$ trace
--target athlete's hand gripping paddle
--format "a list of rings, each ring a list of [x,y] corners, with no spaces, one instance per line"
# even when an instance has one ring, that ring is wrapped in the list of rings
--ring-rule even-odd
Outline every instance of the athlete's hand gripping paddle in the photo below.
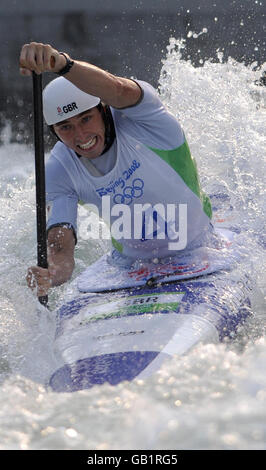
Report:
[[[33,82],[33,100],[34,122],[34,137],[35,159],[35,169],[36,191],[36,211],[37,233],[37,263],[39,267],[46,268],[48,267],[47,258],[46,227],[46,211],[45,188],[45,177],[44,154],[43,123],[42,94],[42,74],[38,75],[34,72],[32,72]],[[38,297],[41,304],[47,306],[48,302],[48,295]]]

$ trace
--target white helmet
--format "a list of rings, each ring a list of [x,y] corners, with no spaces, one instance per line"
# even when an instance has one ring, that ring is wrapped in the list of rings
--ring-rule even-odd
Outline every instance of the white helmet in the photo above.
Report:
[[[70,118],[96,106],[100,103],[100,98],[93,96],[82,91],[68,80],[63,77],[58,77],[50,82],[43,90],[43,112],[45,120],[48,125],[52,125],[60,122],[68,118]]]

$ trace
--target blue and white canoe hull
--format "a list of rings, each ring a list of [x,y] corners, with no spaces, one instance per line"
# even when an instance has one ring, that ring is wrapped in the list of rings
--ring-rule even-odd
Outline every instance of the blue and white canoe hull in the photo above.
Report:
[[[93,293],[79,293],[76,298],[63,305],[58,312],[58,323],[55,342],[56,351],[61,357],[62,365],[51,377],[49,385],[55,392],[71,392],[107,383],[114,385],[126,380],[143,379],[158,371],[166,360],[176,355],[183,355],[200,343],[214,343],[232,337],[249,315],[249,282],[247,276],[241,279],[233,272],[220,271],[206,276],[167,283],[153,287],[144,286],[111,292]]]

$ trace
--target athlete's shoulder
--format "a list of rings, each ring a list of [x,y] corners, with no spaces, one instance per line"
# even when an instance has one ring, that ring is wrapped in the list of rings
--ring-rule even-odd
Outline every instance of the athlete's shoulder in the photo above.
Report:
[[[158,95],[158,93],[154,86],[150,83],[146,81],[136,79],[138,80],[134,80],[140,87],[143,91],[144,92],[149,92],[155,94],[157,97]]]
[[[70,150],[63,142],[59,141],[54,145],[54,146],[52,149],[50,154],[52,158],[57,157],[63,157],[64,155],[68,155]]]
[[[59,184],[66,180],[68,185],[71,179],[69,174],[72,168],[71,163],[71,159],[70,150],[61,142],[57,142],[51,151],[49,157],[46,162],[45,167],[47,183],[53,182]]]
[[[142,89],[143,95],[141,102],[134,106],[119,110],[113,110],[113,116],[118,133],[125,133],[133,137],[143,143],[147,146],[165,150],[173,149],[178,147],[184,143],[184,135],[178,120],[176,116],[171,113],[162,101],[157,90],[148,82],[138,80],[136,81]]]
[[[72,153],[75,153],[62,142],[60,141],[55,144],[50,153],[50,155],[47,160],[46,167],[60,168],[58,167],[63,166],[66,168],[70,165],[73,164],[73,159],[76,159],[75,158]]]
[[[133,108],[136,107],[146,107],[147,105],[160,106],[162,105],[159,95],[158,91],[156,90],[154,86],[147,82],[142,80],[134,80],[140,88],[141,90],[141,94],[140,98],[136,104],[136,105],[132,106]]]

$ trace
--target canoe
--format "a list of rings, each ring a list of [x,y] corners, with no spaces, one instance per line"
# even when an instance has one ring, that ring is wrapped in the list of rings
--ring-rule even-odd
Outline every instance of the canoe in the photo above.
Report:
[[[177,355],[183,355],[201,343],[215,343],[234,337],[240,325],[244,324],[250,313],[250,298],[251,280],[244,270],[238,268],[243,254],[237,242],[237,234],[229,230],[219,229],[220,245],[215,248],[200,248],[184,259],[174,258],[167,262],[149,263],[134,266],[129,269],[110,264],[108,255],[104,255],[97,261],[86,269],[71,285],[69,299],[58,308],[55,341],[55,351],[61,362],[49,380],[49,386],[55,392],[72,392],[107,383],[116,385],[124,381],[143,379],[157,372],[165,362]]]

